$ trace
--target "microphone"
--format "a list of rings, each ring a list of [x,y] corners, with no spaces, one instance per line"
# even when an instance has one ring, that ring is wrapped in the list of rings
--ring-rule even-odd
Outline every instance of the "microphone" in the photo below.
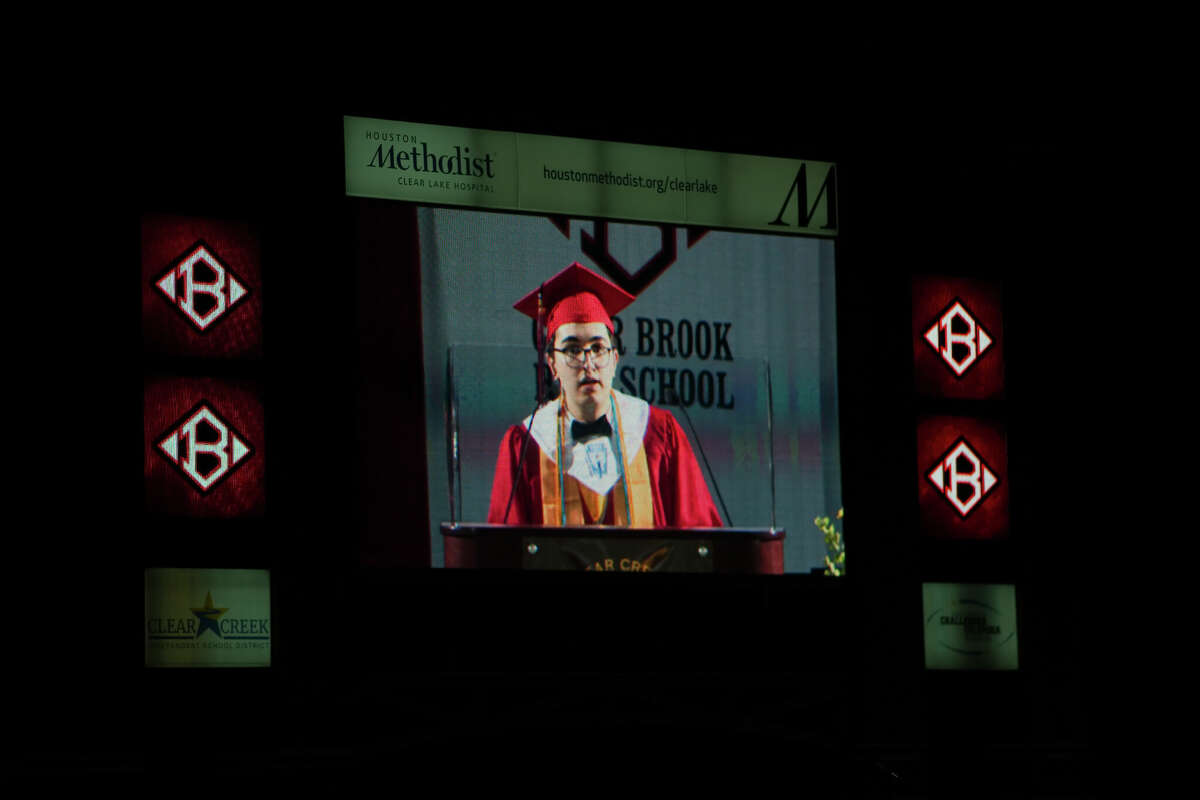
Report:
[[[678,394],[673,386],[666,386],[663,392],[663,398],[664,404],[674,405],[681,410],[683,414],[695,441],[719,502],[730,527],[734,526],[721,494],[714,474],[704,452],[701,441],[687,411],[685,406],[680,402]]]

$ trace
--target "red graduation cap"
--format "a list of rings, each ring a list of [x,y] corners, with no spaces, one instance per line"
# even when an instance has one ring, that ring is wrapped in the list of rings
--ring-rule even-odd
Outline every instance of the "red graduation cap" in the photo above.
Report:
[[[602,322],[613,332],[612,316],[634,302],[635,297],[613,283],[579,264],[574,262],[515,303],[514,308],[522,313],[535,319],[539,319],[539,311],[549,311],[546,318],[547,334],[551,338],[559,325],[566,323],[579,323]],[[539,292],[542,306],[539,310]]]

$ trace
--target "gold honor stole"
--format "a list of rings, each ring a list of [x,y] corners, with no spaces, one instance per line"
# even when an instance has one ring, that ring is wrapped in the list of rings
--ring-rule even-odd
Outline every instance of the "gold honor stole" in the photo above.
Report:
[[[620,415],[614,396],[610,405],[616,419],[618,454],[622,459],[622,478],[613,487],[608,495],[602,495],[589,489],[562,470],[565,412],[559,414],[558,435],[558,458],[557,463],[539,448],[543,526],[579,526],[589,524],[584,515],[585,505],[592,524],[601,524],[609,497],[613,500],[614,524],[619,527],[650,528],[654,527],[652,495],[645,448],[641,446],[633,460],[625,458]]]

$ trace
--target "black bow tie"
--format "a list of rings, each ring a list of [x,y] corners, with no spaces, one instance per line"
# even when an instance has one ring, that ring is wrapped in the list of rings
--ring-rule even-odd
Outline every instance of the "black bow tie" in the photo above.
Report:
[[[611,436],[612,429],[607,417],[602,417],[595,421],[590,423],[585,423],[575,420],[571,422],[571,434],[573,439],[579,443],[586,439],[598,436]]]

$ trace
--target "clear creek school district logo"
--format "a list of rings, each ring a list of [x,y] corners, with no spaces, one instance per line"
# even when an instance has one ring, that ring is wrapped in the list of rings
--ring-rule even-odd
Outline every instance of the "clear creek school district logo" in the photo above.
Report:
[[[266,641],[270,639],[270,620],[266,618],[240,618],[226,615],[230,608],[214,606],[211,590],[206,595],[203,606],[190,608],[191,616],[173,617],[154,617],[147,620],[148,636],[150,640],[200,640],[207,632],[212,634],[207,637],[230,641]]]
[[[249,295],[249,290],[244,283],[216,254],[203,240],[198,240],[166,269],[155,278],[153,283],[163,297],[202,334],[231,309]]]
[[[206,494],[250,459],[254,452],[253,446],[232,425],[217,414],[204,399],[157,437],[155,449],[166,460],[202,494]]]

